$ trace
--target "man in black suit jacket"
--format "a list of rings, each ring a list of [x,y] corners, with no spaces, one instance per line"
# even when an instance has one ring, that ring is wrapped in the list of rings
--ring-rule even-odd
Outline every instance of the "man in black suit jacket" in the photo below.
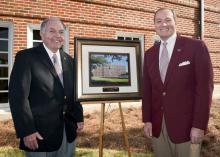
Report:
[[[71,157],[74,153],[76,133],[83,129],[83,112],[82,107],[79,102],[74,102],[74,82],[73,59],[67,54],[61,50],[61,48],[64,42],[64,36],[65,26],[59,18],[52,17],[42,21],[40,33],[43,43],[36,47],[23,50],[17,53],[10,79],[9,88],[9,101],[16,132],[18,138],[20,138],[20,149],[25,150],[26,157],[44,157],[48,156],[53,157]],[[54,53],[57,56],[55,64]],[[56,66],[58,66],[58,72]]]

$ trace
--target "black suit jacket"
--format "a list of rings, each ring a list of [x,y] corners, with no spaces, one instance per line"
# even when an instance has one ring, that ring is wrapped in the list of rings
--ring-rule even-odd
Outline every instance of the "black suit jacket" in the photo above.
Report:
[[[72,142],[76,136],[76,122],[83,122],[83,112],[82,107],[79,102],[74,102],[74,82],[73,59],[67,54],[61,50],[60,50],[63,73],[63,79],[64,85],[63,87],[51,61],[42,43],[38,46],[30,49],[23,50],[17,53],[11,74],[9,86],[9,101],[17,136],[20,140],[20,148],[29,151],[29,149],[24,146],[23,137],[31,134],[37,131],[45,138],[39,142],[39,149],[34,151],[54,151],[58,149],[62,142],[64,126],[64,122],[68,142]],[[65,112],[65,115],[62,113]]]

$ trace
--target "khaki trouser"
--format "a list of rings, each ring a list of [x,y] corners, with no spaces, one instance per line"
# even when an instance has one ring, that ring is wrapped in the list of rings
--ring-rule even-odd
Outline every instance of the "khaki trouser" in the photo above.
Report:
[[[154,152],[156,157],[200,157],[200,154],[201,144],[191,144],[191,142],[190,141],[178,144],[173,143],[170,139],[167,133],[164,117],[163,119],[161,133],[159,137],[157,138],[153,137],[153,146]]]

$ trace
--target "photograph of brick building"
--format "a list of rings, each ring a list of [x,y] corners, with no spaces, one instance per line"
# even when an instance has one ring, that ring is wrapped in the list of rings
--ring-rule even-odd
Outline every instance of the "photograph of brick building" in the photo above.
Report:
[[[126,71],[126,66],[122,65],[115,65],[107,64],[98,67],[92,72],[92,76],[90,78],[90,86],[119,86],[130,85],[129,77],[127,72]]]
[[[98,69],[94,69],[93,74],[93,76],[100,77],[114,77],[112,78],[116,77],[115,78],[119,77],[124,74],[126,74],[126,67],[122,65],[114,65],[108,64],[110,65],[106,64],[108,65],[105,65],[101,66],[96,68]]]
[[[8,110],[8,85],[10,74],[12,68],[15,55],[19,50],[32,47],[41,42],[39,34],[40,24],[42,20],[48,17],[53,16],[59,17],[63,20],[67,27],[67,31],[65,33],[66,42],[63,49],[74,57],[74,37],[103,38],[125,40],[140,40],[142,48],[142,56],[145,50],[152,46],[152,45],[158,38],[154,31],[153,18],[154,12],[161,7],[166,7],[173,8],[177,15],[177,30],[180,35],[187,36],[204,40],[208,47],[213,64],[215,88],[219,88],[220,82],[220,0],[25,0],[1,0],[0,3],[0,109]]]
[[[129,54],[123,54],[99,53],[91,52],[90,55],[89,59],[90,65],[90,74],[89,78],[90,82],[90,86],[124,86],[129,85],[130,87],[130,73]]]

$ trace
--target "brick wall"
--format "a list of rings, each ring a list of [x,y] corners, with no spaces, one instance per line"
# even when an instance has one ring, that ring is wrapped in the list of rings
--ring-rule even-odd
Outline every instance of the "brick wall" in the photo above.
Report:
[[[220,42],[220,26],[219,28],[220,20],[220,1],[218,0],[204,0],[205,2],[205,31],[205,35],[204,40],[206,43],[209,49],[211,58],[212,60],[214,72],[214,79],[215,83],[220,83]]]
[[[205,4],[209,5],[213,7],[218,7],[219,9],[220,5],[220,1],[218,0],[204,0]]]
[[[146,49],[152,46],[152,36],[155,35],[153,24],[153,17],[155,10],[161,7],[169,7],[174,9],[177,14],[177,25],[178,33],[186,36],[195,37],[199,37],[199,0],[147,0],[147,2],[144,0],[96,0],[48,0],[25,0],[27,1],[17,0],[11,1],[5,0],[1,0],[0,7],[0,21],[9,21],[13,23],[14,27],[14,35],[13,44],[14,55],[17,51],[27,47],[27,25],[32,24],[39,24],[45,18],[51,16],[56,16],[61,17],[69,28],[69,49],[71,54],[73,55],[74,49],[74,36],[85,37],[110,38],[116,38],[116,32],[132,32],[137,34],[144,35],[145,41],[144,45]],[[220,33],[219,22],[220,11],[219,0],[205,0],[205,33],[204,40],[208,46],[212,60],[215,73],[215,82],[220,84],[220,43]]]

